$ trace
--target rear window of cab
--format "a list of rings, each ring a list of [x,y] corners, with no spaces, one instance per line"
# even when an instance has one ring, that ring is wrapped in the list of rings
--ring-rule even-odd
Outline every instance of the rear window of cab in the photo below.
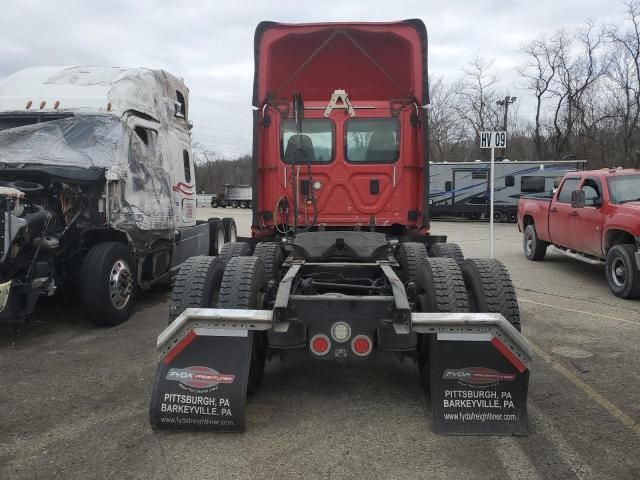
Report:
[[[281,122],[280,141],[280,153],[282,161],[288,164],[324,163],[328,163],[333,160],[335,151],[335,130],[333,122],[328,119],[304,119],[301,123],[301,131],[299,135],[294,120],[288,119]]]
[[[351,118],[345,124],[345,160],[352,163],[395,163],[399,157],[399,121],[394,118]]]

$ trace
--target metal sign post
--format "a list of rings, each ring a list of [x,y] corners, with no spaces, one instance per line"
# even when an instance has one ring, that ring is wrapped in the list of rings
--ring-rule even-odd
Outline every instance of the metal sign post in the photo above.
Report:
[[[480,148],[491,148],[490,179],[490,257],[494,259],[494,207],[495,185],[494,175],[495,169],[495,148],[506,148],[506,131],[499,131],[495,132],[481,132],[480,137]]]

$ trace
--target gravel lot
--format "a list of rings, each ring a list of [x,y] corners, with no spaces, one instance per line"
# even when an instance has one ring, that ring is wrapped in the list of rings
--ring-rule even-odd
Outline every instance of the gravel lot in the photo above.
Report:
[[[640,478],[640,301],[623,301],[610,294],[601,268],[550,254],[546,262],[528,262],[521,252],[521,236],[514,225],[496,225],[496,255],[507,264],[517,288],[525,333],[535,350],[529,391],[530,437],[443,437],[431,433],[430,404],[418,384],[417,368],[390,355],[378,355],[369,363],[339,367],[298,355],[268,363],[263,387],[248,403],[248,433],[241,434],[152,433],[148,423],[148,404],[156,364],[155,339],[166,324],[168,292],[159,290],[142,295],[133,317],[126,324],[110,329],[96,329],[78,311],[75,299],[59,299],[42,304],[37,314],[43,323],[20,331],[16,346],[10,346],[9,332],[0,329],[0,426],[0,478],[78,479],[103,478],[391,478]],[[488,225],[483,223],[433,222],[433,233],[450,235],[450,240],[460,243],[467,257],[488,255]],[[200,217],[235,215],[240,235],[247,235],[251,211],[198,208]]]

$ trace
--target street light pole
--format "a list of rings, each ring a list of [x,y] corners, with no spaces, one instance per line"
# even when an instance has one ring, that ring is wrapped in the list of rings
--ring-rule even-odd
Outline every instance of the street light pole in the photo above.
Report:
[[[507,131],[508,109],[510,104],[514,103],[517,99],[517,97],[512,97],[508,95],[503,99],[505,100],[499,100],[495,103],[500,106],[504,106],[504,110],[503,129],[505,131]]]

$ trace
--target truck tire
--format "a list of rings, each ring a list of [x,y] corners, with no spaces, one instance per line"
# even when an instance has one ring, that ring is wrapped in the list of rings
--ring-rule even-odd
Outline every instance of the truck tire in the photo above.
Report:
[[[278,242],[260,242],[255,247],[253,254],[253,256],[258,257],[262,260],[268,280],[274,280],[279,282],[281,280],[282,276],[281,268],[284,261],[284,256],[281,244]]]
[[[423,243],[415,242],[405,242],[398,245],[396,252],[396,257],[400,267],[400,278],[403,283],[411,281],[415,281],[419,264],[428,258],[428,254],[425,246]]]
[[[207,256],[196,256],[188,259],[181,266],[172,291],[170,300],[168,321],[170,325],[186,308],[209,307],[215,307],[217,302],[220,287],[225,268],[224,262],[217,257]]]
[[[81,284],[80,294],[83,306],[93,324],[101,326],[114,326],[126,321],[129,317],[137,295],[137,279],[135,262],[127,245],[117,242],[103,242],[92,247],[84,260],[80,274]]]
[[[225,236],[224,228],[222,222],[218,219],[209,219],[208,222],[210,226],[209,256],[214,256],[219,255],[221,250],[226,243]]]
[[[211,207],[214,208],[218,208],[219,204],[218,200],[216,199],[212,199],[211,203]]]
[[[220,289],[218,300],[218,308],[247,309],[265,309],[267,280],[266,272],[260,258],[251,256],[252,257],[235,257],[229,260],[225,270]],[[266,358],[266,341],[264,332],[258,331],[251,331],[252,343],[252,351],[247,390],[248,395],[255,392],[262,382]]]
[[[613,294],[624,299],[631,299],[640,298],[640,271],[637,264],[635,254],[637,251],[637,246],[630,244],[614,245],[609,251],[606,257],[606,275],[609,286]]]
[[[237,241],[237,229],[236,224],[234,219],[230,217],[222,218],[222,223],[224,228],[225,236],[225,241],[228,243]]]
[[[431,246],[430,253],[431,257],[447,258],[451,258],[455,260],[459,267],[461,268],[464,260],[464,255],[461,248],[458,244],[452,243],[436,243]]]
[[[523,237],[523,247],[524,253],[527,259],[533,261],[540,261],[544,259],[547,251],[548,243],[539,239],[534,224],[529,224],[525,229]]]
[[[251,249],[248,243],[242,242],[233,242],[229,243],[226,243],[221,250],[218,256],[226,264],[231,259],[235,257],[250,256],[251,254]]]
[[[230,202],[230,206],[233,208],[238,208],[239,205],[237,201],[234,200]]]
[[[420,263],[416,277],[417,295],[416,310],[424,312],[468,312],[468,307],[467,293],[461,271],[457,263],[452,258],[427,258]],[[430,335],[421,335],[418,342],[418,357],[417,361],[421,386],[428,391],[430,383],[430,365],[429,361],[430,341]]]
[[[519,331],[521,331],[521,325],[519,309],[516,293],[510,276],[505,266],[498,259],[465,259],[462,268],[462,273],[468,293],[470,311],[482,313],[500,313]]]
[[[507,215],[509,223],[517,223],[517,210],[510,210]]]

